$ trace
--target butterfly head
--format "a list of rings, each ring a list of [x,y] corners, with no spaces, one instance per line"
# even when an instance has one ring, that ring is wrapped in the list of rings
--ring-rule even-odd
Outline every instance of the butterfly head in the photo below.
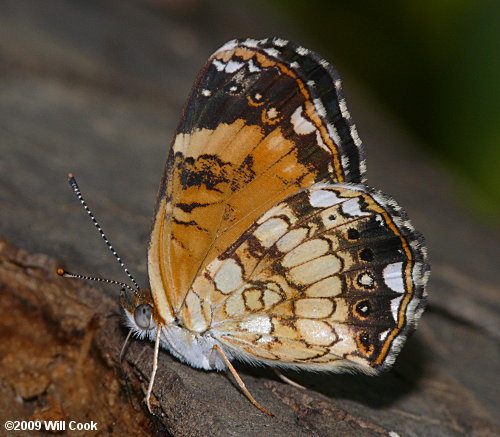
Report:
[[[124,311],[126,324],[133,330],[135,334],[141,338],[153,335],[158,323],[158,315],[156,311],[151,293],[149,289],[144,289],[131,291],[126,289],[122,289],[121,298],[121,303]]]

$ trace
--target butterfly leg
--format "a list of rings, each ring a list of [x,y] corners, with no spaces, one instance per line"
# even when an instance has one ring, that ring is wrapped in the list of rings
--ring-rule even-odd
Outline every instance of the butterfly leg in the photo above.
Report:
[[[161,330],[162,328],[160,324],[158,324],[157,329],[154,351],[153,368],[150,379],[146,396],[146,402],[149,412],[153,414],[150,403],[150,399],[154,383],[154,381],[158,365],[158,357],[160,340]]]
[[[270,416],[274,416],[274,414],[263,407],[256,401],[246,387],[244,383],[227,357],[222,350],[219,345],[214,345],[212,349],[218,352],[221,356],[230,371],[237,382],[239,386],[250,401],[253,405],[261,411]]]
[[[132,399],[132,394],[131,383],[130,379],[123,365],[123,361],[127,347],[129,344],[129,340],[133,332],[134,331],[130,330],[122,346],[119,357],[119,361],[121,374],[124,380],[124,385],[127,397]]]
[[[273,370],[278,377],[284,382],[289,384],[297,388],[304,389],[306,389],[307,388],[298,383],[294,381],[287,377],[278,370],[273,368]]]
[[[123,344],[120,352],[119,359],[120,363],[122,363],[125,351],[133,331],[130,329],[128,334]]]

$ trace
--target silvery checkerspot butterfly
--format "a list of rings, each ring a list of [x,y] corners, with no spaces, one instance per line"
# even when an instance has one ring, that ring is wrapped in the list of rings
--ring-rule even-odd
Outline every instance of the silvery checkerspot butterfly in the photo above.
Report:
[[[422,236],[413,229],[405,212],[388,196],[365,185],[365,163],[362,145],[346,105],[339,78],[332,66],[314,52],[277,38],[258,41],[250,39],[230,41],[213,54],[200,72],[189,97],[171,147],[158,195],[148,252],[149,289],[123,289],[122,302],[128,325],[136,335],[156,341],[155,359],[160,345],[180,360],[196,368],[234,371],[230,362],[236,360],[285,368],[338,372],[355,370],[375,375],[391,367],[407,336],[414,330],[425,306],[425,287],[429,270]],[[156,362],[147,397],[149,403]],[[240,382],[250,399],[258,405]]]

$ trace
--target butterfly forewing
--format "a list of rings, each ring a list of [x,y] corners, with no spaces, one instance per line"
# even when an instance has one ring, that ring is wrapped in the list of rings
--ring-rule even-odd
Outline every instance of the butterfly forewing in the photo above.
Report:
[[[228,248],[207,266],[193,284],[180,317],[189,329],[211,332],[237,356],[248,361],[261,360],[280,365],[316,367],[331,370],[358,369],[373,374],[390,367],[402,343],[415,324],[425,305],[424,287],[427,277],[427,267],[421,236],[413,230],[404,212],[387,196],[361,185],[319,183],[301,190],[278,203],[263,215]]]
[[[202,70],[191,93],[172,145],[157,201],[155,221],[148,255],[150,281],[159,312],[166,321],[172,320],[174,312],[182,306],[190,287],[203,268],[223,252],[268,209],[302,188],[322,180],[360,183],[364,177],[364,165],[360,141],[345,105],[338,78],[333,68],[313,52],[279,39],[261,41],[249,40],[229,42],[214,54]]]

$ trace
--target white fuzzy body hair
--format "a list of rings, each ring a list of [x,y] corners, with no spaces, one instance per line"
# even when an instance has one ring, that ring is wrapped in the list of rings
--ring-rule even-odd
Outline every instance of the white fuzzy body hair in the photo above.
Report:
[[[220,356],[213,348],[216,345],[223,349],[225,354],[231,362],[234,356],[216,339],[208,332],[202,334],[193,332],[173,324],[167,326],[162,325],[161,330],[160,343],[161,347],[169,351],[171,355],[183,362],[195,368],[207,370],[226,370],[227,366]],[[153,342],[155,341],[158,325],[149,330],[144,330],[137,326],[133,315],[126,310],[124,310],[126,325],[133,331],[133,335],[140,339],[146,338]]]

